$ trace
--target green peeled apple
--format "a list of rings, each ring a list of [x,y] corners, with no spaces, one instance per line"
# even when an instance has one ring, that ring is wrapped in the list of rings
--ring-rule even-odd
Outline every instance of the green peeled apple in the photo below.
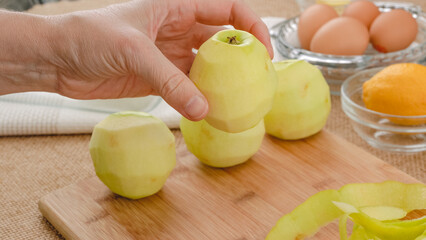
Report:
[[[95,126],[90,142],[90,152],[94,165],[96,173],[102,182],[113,192],[119,195],[132,199],[136,199],[148,196],[156,193],[161,189],[176,163],[175,139],[174,136],[168,128],[162,121],[151,115],[140,112],[118,112],[109,116]]]
[[[319,69],[305,61],[301,60],[289,60],[273,63],[278,76],[278,85],[271,111],[265,117],[265,127],[267,133],[284,140],[292,140],[304,138],[312,135],[320,131],[325,124],[330,113],[331,105],[329,87]]]
[[[244,31],[230,29],[218,32],[203,44],[200,48],[196,56],[189,74],[190,78],[207,99],[209,104],[209,111],[205,119],[210,125],[220,130],[233,133],[240,132],[255,127],[271,108],[277,82],[277,76],[265,46],[252,35]]]
[[[254,127],[243,132],[237,133],[229,133],[216,129],[203,120],[197,122],[193,122],[183,117],[180,123],[180,128],[185,142],[189,151],[195,155],[200,161],[207,165],[214,167],[228,167],[243,163],[252,157],[257,152],[261,145],[265,132],[263,119]]]

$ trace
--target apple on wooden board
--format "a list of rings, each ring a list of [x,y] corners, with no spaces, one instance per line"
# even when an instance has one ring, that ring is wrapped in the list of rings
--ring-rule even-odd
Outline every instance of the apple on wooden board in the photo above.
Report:
[[[132,199],[136,199],[148,196],[157,192],[161,189],[176,163],[175,138],[169,129],[162,121],[151,115],[140,112],[119,112],[109,116],[95,126],[90,142],[90,152],[97,175],[104,184],[113,192],[119,195]]]
[[[204,43],[199,49],[192,66],[189,75],[190,78],[207,99],[209,106],[209,111],[205,119],[210,125],[220,130],[233,133],[245,131],[256,126],[271,108],[277,82],[277,77],[268,53],[264,45],[248,32],[232,29],[228,29],[217,33]]]
[[[236,133],[231,133],[222,131],[215,128],[210,125],[204,120],[196,122],[191,121],[183,117],[180,124],[180,128],[185,142],[189,151],[195,155],[200,161],[207,165],[220,168],[233,166],[244,162],[251,158],[260,148],[265,132],[263,119],[254,127],[242,132]]]
[[[267,133],[281,139],[290,140],[301,139],[312,135],[318,132],[324,127],[330,112],[331,106],[329,86],[318,68],[303,60],[289,60],[273,63],[278,76],[278,85],[273,105],[271,110],[265,117],[265,127]]]

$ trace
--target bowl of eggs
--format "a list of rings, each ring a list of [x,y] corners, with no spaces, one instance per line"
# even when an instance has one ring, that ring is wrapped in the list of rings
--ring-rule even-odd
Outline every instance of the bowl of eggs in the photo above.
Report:
[[[409,62],[426,63],[426,15],[419,6],[409,3],[383,2],[371,2],[367,0],[358,0],[347,5],[342,14],[338,14],[333,7],[323,4],[316,4],[309,7],[299,16],[288,19],[275,26],[272,35],[276,40],[277,51],[285,58],[292,59],[303,59],[315,65],[320,69],[330,85],[332,94],[339,95],[342,82],[350,76],[362,70],[390,65],[394,63]]]

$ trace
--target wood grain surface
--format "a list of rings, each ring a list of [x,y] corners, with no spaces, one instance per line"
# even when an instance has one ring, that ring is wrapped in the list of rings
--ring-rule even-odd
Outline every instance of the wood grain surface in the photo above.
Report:
[[[298,141],[283,141],[266,135],[259,152],[247,162],[241,165],[225,169],[212,168],[204,165],[188,152],[179,132],[175,132],[177,141],[177,165],[161,191],[153,196],[138,200],[129,200],[114,194],[95,177],[87,179],[81,182],[51,193],[41,199],[39,205],[41,212],[67,239],[147,239],[175,240],[228,239],[263,239],[281,216],[289,212],[311,195],[326,189],[337,189],[345,184],[359,182],[380,182],[386,180],[396,180],[408,183],[419,182],[413,178],[361,149],[330,133],[324,131],[307,139]],[[333,224],[315,236],[315,239],[337,239],[337,228]]]

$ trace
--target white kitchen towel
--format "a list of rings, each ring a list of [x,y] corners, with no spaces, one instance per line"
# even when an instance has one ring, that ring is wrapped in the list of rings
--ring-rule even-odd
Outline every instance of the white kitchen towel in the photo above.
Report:
[[[164,121],[169,128],[178,128],[181,115],[159,97],[152,96],[142,98],[107,100],[76,100],[64,97],[57,94],[38,92],[27,92],[0,96],[0,136],[33,135],[60,134],[70,134],[91,133],[95,125],[111,113],[120,111],[131,110],[148,112]],[[284,19],[280,18],[269,18],[262,18],[266,24],[271,28]],[[275,50],[275,60],[281,60],[279,53]]]

